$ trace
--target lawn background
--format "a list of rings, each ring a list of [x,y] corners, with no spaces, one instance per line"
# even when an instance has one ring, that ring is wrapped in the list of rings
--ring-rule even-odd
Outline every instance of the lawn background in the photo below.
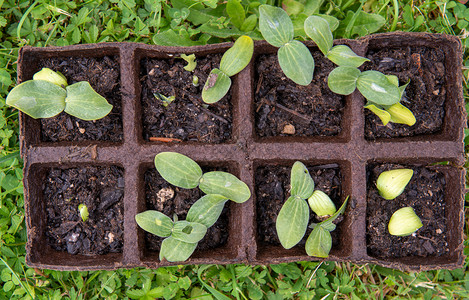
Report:
[[[355,38],[375,32],[416,31],[443,33],[459,36],[465,49],[469,44],[469,8],[456,1],[341,0],[259,1],[176,0],[172,1],[148,0],[90,0],[86,1],[46,0],[39,1],[21,0],[0,0],[0,134],[0,299],[148,299],[159,298],[226,299],[221,293],[233,299],[365,299],[398,298],[438,299],[469,298],[469,278],[467,258],[464,268],[451,271],[444,270],[414,273],[406,273],[376,266],[329,262],[305,262],[263,266],[236,265],[220,266],[185,266],[167,267],[154,270],[141,269],[85,272],[61,272],[28,268],[25,264],[25,247],[26,237],[22,181],[22,161],[19,154],[18,135],[18,112],[4,105],[6,94],[16,83],[16,62],[19,48],[26,45],[44,47],[86,43],[124,41],[177,46],[187,46],[232,41],[242,34],[247,34],[256,39],[262,38],[257,28],[258,5],[264,3],[285,7],[294,22],[297,36],[302,36],[301,25],[306,15],[314,13],[328,14],[340,23],[334,33],[335,38]],[[465,255],[469,254],[468,229],[468,202],[466,197]],[[464,94],[467,104],[468,96],[467,89],[468,69],[464,67]],[[469,66],[468,54],[465,50],[464,66]]]

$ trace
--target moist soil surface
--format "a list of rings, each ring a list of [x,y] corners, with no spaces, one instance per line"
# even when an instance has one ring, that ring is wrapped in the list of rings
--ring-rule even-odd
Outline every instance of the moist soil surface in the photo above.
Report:
[[[122,252],[123,242],[123,206],[124,184],[123,169],[115,166],[109,167],[91,167],[64,169],[54,168],[50,170],[46,177],[43,190],[47,216],[46,235],[49,245],[54,249],[60,251],[67,251],[72,254],[81,254],[85,255],[104,254],[111,252]],[[85,204],[89,212],[89,219],[84,223],[80,216],[78,208],[79,204]]]
[[[333,63],[328,60],[318,51],[312,51],[315,62],[314,74],[312,83],[307,86],[298,85],[286,77],[280,67],[276,54],[260,55],[256,60],[255,81],[255,126],[257,135],[261,137],[282,136],[337,136],[341,131],[341,124],[345,103],[345,97],[331,92],[327,84],[327,76],[335,67]]]
[[[367,167],[367,249],[370,256],[386,258],[391,257],[420,256],[438,256],[448,253],[449,249],[446,240],[446,227],[444,193],[445,185],[444,175],[435,168],[385,164],[383,165],[371,165]],[[392,200],[386,200],[380,196],[376,187],[376,181],[381,172],[399,168],[411,168],[414,172],[413,177],[401,195]],[[387,228],[390,218],[395,211],[406,206],[412,207],[424,226],[411,235],[402,237],[390,235]]]
[[[277,235],[275,224],[278,214],[284,203],[290,195],[290,179],[291,167],[271,165],[272,166],[260,166],[255,170],[257,206],[257,227],[258,241],[265,244],[277,245],[281,245]],[[315,184],[315,190],[320,190],[326,193],[334,203],[337,209],[341,206],[341,174],[338,164],[328,164],[330,165],[307,166],[311,176]],[[340,225],[331,233],[333,240],[333,246],[337,246],[340,232]],[[310,209],[310,218],[308,224],[321,222]],[[308,228],[304,238],[300,241],[299,245],[305,245],[307,239],[312,230]],[[339,216],[334,223],[340,222],[343,219]]]
[[[220,54],[196,58],[197,65],[193,73],[183,69],[187,64],[185,60],[178,57],[167,59],[152,59],[146,58],[141,60],[141,74],[142,93],[141,100],[143,112],[143,138],[148,141],[154,141],[161,137],[187,141],[194,141],[206,143],[221,143],[231,140],[232,123],[231,89],[221,100],[216,103],[208,105],[203,102],[201,96],[205,81],[213,68],[218,68],[221,58]],[[162,98],[175,96],[175,100],[165,107]],[[193,76],[198,76],[198,86],[193,85]]]
[[[93,140],[117,142],[123,140],[122,113],[122,109],[120,85],[120,68],[116,57],[105,56],[101,58],[78,57],[60,58],[46,58],[40,61],[39,66],[41,68],[45,67],[62,73],[66,78],[69,85],[81,81],[88,81],[94,90],[106,99],[113,107],[112,111],[105,117],[101,119],[93,121],[85,121],[72,116],[64,112],[52,118],[41,119],[41,137],[42,141],[50,142],[67,141],[84,141]]]
[[[173,186],[163,179],[155,169],[150,169],[145,172],[145,186],[146,210],[156,210],[161,212],[173,219],[175,213],[179,220],[185,220],[187,213],[192,205],[203,196],[206,195],[199,188],[191,189],[185,189]],[[229,232],[228,227],[229,219],[229,211],[230,201],[227,201],[221,215],[215,224],[208,229],[205,236],[198,244],[196,251],[217,248],[223,246],[227,241]],[[162,242],[164,238],[159,237],[145,231],[146,248],[151,251],[159,251]],[[225,169],[217,168],[202,168],[204,172],[211,171],[226,171]]]
[[[435,133],[441,130],[445,113],[444,105],[446,96],[445,75],[445,65],[444,67],[445,54],[442,49],[421,47],[409,47],[401,49],[382,49],[377,51],[373,50],[369,51],[367,56],[371,61],[364,64],[364,70],[375,70],[383,73],[387,75],[396,75],[399,79],[400,86],[405,84],[410,80],[409,84],[405,90],[401,103],[412,111],[416,119],[416,123],[412,126],[389,122],[385,127],[379,118],[366,108],[365,111],[365,137],[370,140],[380,138],[403,137]]]

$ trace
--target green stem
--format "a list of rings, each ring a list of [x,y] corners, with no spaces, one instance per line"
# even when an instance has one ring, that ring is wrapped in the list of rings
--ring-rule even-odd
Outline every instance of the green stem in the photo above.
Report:
[[[393,0],[394,13],[394,17],[392,25],[390,31],[395,31],[397,25],[399,14],[399,5],[397,0]]]
[[[32,295],[30,289],[29,291],[29,287],[26,287],[18,276],[5,260],[2,260],[4,259],[0,257],[0,259],[3,263],[10,271],[12,274],[20,284],[22,287],[29,295],[32,299],[34,299],[36,298]]]

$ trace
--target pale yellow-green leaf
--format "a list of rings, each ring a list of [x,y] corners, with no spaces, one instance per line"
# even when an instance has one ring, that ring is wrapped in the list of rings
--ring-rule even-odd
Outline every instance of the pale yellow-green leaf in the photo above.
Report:
[[[297,196],[290,196],[282,207],[276,219],[276,229],[278,237],[282,245],[285,249],[289,249],[298,244],[305,235],[309,219],[309,208],[306,201]]]
[[[202,176],[202,170],[198,164],[187,156],[174,152],[161,152],[155,156],[155,167],[162,177],[171,184],[182,188],[191,189],[197,187]]]
[[[170,262],[174,262],[185,261],[190,257],[195,250],[198,244],[196,243],[187,243],[176,239],[172,237],[167,237],[169,238],[165,238],[161,244],[160,250],[159,257],[161,261],[164,259]]]
[[[33,75],[33,80],[43,80],[48,81],[60,87],[64,88],[68,85],[67,81],[65,77],[62,73],[58,72],[56,72],[48,68],[43,68],[38,72]]]
[[[225,96],[229,90],[231,85],[231,79],[225,74],[220,70],[215,68],[211,72],[206,82],[202,91],[202,98],[205,103],[211,104],[217,102]]]
[[[310,16],[305,20],[304,27],[305,33],[314,41],[324,55],[327,55],[333,45],[333,38],[331,30],[327,21],[321,17],[317,16]]]
[[[250,198],[251,194],[248,186],[244,182],[240,180],[235,176],[229,173],[225,172],[217,171],[209,172],[203,174],[199,187],[204,193],[209,194],[216,194],[221,195],[233,201],[238,203],[242,203],[246,201]]]
[[[412,112],[406,107],[400,103],[398,102],[389,107],[386,108],[386,110],[390,115],[390,121],[394,123],[407,124],[405,125],[411,126],[415,124],[416,123],[416,119]]]
[[[369,59],[359,56],[352,51],[348,46],[344,45],[337,45],[330,50],[327,54],[327,58],[339,66],[347,66],[356,68],[362,65],[364,62],[369,61]]]
[[[104,117],[111,112],[113,106],[107,102],[107,100],[99,94],[91,87],[89,83],[85,81],[83,81],[67,86],[67,95],[65,101],[65,112],[83,120],[96,120]]]
[[[366,105],[364,108],[368,109],[374,113],[375,115],[379,117],[385,127],[388,123],[391,119],[391,115],[386,111],[382,109],[379,108],[373,104],[368,104],[370,105]]]
[[[413,175],[413,169],[396,169],[394,170],[386,171],[381,173],[378,177],[376,185],[378,190],[380,194],[384,199],[391,200],[399,196],[404,190],[407,185],[411,179]]]
[[[423,226],[423,225],[420,219],[416,214],[412,207],[405,207],[400,209],[393,213],[388,224],[388,230],[391,235],[400,236],[407,236],[413,233]]]
[[[249,37],[244,35],[239,37],[231,48],[226,51],[221,60],[220,65],[220,70],[230,77],[238,73],[246,67],[252,58],[254,46],[253,40]]]
[[[290,42],[279,48],[278,53],[278,60],[281,68],[285,75],[289,78],[296,83],[300,85],[308,85],[311,83],[314,71],[314,60],[308,48],[302,43],[298,41],[294,40]]]
[[[331,91],[337,94],[348,95],[352,93],[356,88],[357,79],[360,75],[360,71],[356,68],[352,67],[337,67],[329,73],[328,78],[328,85]]]

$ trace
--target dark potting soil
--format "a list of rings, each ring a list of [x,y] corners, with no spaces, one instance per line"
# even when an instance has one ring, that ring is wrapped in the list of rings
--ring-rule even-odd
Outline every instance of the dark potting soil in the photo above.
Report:
[[[290,179],[291,167],[271,165],[258,167],[255,172],[257,205],[257,229],[258,239],[261,243],[265,243],[273,245],[281,245],[277,235],[275,224],[278,214],[284,203],[290,195]],[[315,189],[323,191],[330,197],[338,209],[341,204],[341,173],[338,164],[328,164],[330,165],[307,166],[315,184]],[[333,240],[333,247],[338,244],[340,230],[339,226],[331,233]],[[309,224],[321,222],[310,209],[310,215]],[[299,245],[305,245],[307,239],[312,230],[308,228],[304,238],[300,241]],[[339,222],[342,218],[335,219]]]
[[[444,193],[445,185],[444,175],[436,169],[427,167],[406,166],[389,164],[367,166],[367,240],[368,254],[375,257],[434,256],[438,256],[448,253],[449,249],[446,240],[446,227]],[[392,200],[386,200],[380,196],[376,187],[376,181],[381,172],[399,168],[411,168],[414,172],[413,177],[401,195]],[[408,206],[412,207],[424,226],[410,236],[399,237],[390,235],[387,226],[392,215],[396,210]]]
[[[120,83],[120,68],[116,57],[105,56],[101,58],[81,57],[57,58],[44,58],[39,63],[40,68],[46,67],[62,73],[66,78],[69,85],[81,81],[88,81],[94,90],[106,99],[113,107],[112,111],[105,117],[101,119],[93,121],[85,121],[72,116],[64,112],[52,118],[41,119],[41,137],[42,141],[52,142],[65,141],[84,141],[93,140],[117,142],[123,140],[122,109]]]
[[[445,73],[445,54],[442,49],[421,47],[408,47],[401,49],[388,49],[372,50],[366,55],[371,61],[364,64],[364,70],[374,70],[379,71],[387,75],[396,75],[399,79],[399,84],[404,85],[410,80],[409,84],[405,90],[401,103],[412,111],[416,119],[416,123],[412,126],[389,122],[385,127],[377,116],[367,109],[365,109],[365,137],[370,140],[378,138],[386,138],[411,136],[435,133],[441,130],[445,113],[445,100],[446,96]]]
[[[172,219],[175,213],[179,220],[185,220],[187,213],[192,205],[203,196],[206,195],[199,188],[191,189],[185,189],[173,186],[163,179],[155,169],[150,169],[144,174],[145,183],[146,210],[157,210],[163,213]],[[229,211],[230,201],[227,201],[221,215],[215,224],[208,229],[206,235],[198,244],[196,251],[216,248],[222,246],[227,242],[228,236]],[[159,251],[162,242],[164,238],[159,237],[145,231],[146,248],[151,251]],[[227,171],[224,169],[216,168],[212,168],[208,170],[203,168],[204,172],[211,171]]]
[[[187,64],[185,60],[178,57],[167,59],[152,59],[146,58],[141,60],[141,70],[140,79],[142,86],[142,93],[141,100],[143,111],[143,136],[145,140],[150,141],[154,138],[166,137],[187,141],[196,141],[206,143],[221,143],[231,140],[232,124],[232,117],[231,90],[221,100],[216,103],[208,105],[203,102],[201,97],[203,88],[207,78],[213,68],[218,68],[222,55],[208,55],[204,57],[196,57],[197,66],[192,73],[183,69]],[[157,97],[166,97],[175,96],[175,100],[165,107],[162,100]],[[198,76],[198,86],[193,85],[193,76]]]
[[[282,136],[335,136],[341,132],[341,124],[345,103],[345,97],[331,92],[327,84],[327,76],[335,67],[333,63],[328,60],[318,51],[312,51],[315,62],[315,69],[312,83],[307,86],[298,85],[286,77],[280,67],[276,54],[261,55],[256,59],[255,90],[255,126],[257,135],[261,137]]]
[[[72,254],[81,254],[85,255],[104,254],[111,252],[122,252],[123,242],[123,205],[124,183],[123,169],[115,166],[109,167],[90,167],[63,169],[57,168],[51,169],[46,176],[43,191],[47,217],[46,233],[47,241],[52,248],[59,251],[67,251]],[[80,216],[78,208],[79,204],[85,204],[89,212],[89,219],[84,223]]]

